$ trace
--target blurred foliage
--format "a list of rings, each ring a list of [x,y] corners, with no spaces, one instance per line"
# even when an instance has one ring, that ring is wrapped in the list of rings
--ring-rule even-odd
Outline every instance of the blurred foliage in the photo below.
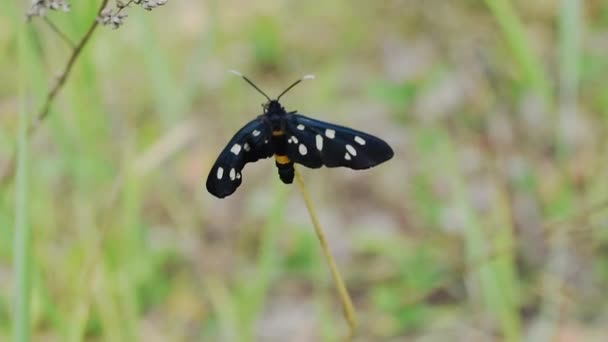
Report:
[[[450,340],[604,341],[607,323],[608,249],[607,219],[608,115],[608,4],[601,0],[519,1],[498,0],[356,1],[301,2],[274,0],[262,4],[245,1],[171,1],[151,12],[131,10],[121,29],[98,28],[41,128],[29,142],[27,220],[32,231],[32,340],[81,341],[337,341],[346,331],[335,292],[301,197],[279,181],[272,160],[247,165],[242,186],[234,195],[221,201],[207,194],[202,184],[216,156],[237,129],[261,112],[262,97],[226,70],[239,69],[272,95],[303,74],[315,73],[318,79],[301,85],[282,100],[287,109],[370,132],[386,139],[396,150],[394,159],[372,170],[321,169],[304,171],[309,191],[356,306],[361,327],[357,341]],[[25,10],[9,2],[0,16],[0,163],[1,168],[15,150],[19,120],[18,103],[24,100],[32,117],[69,56],[69,47],[38,17],[27,25],[26,58],[17,58],[17,38]],[[15,272],[13,266],[16,185],[11,182],[0,189],[0,340],[8,340],[13,328]],[[70,13],[51,12],[48,18],[74,41],[83,35],[100,4],[95,1],[73,1]],[[27,96],[18,96],[19,79],[27,83]]]

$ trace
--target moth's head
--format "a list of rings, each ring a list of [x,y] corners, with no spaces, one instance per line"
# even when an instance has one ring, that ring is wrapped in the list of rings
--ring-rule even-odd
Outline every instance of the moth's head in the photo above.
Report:
[[[270,100],[262,105],[262,106],[264,110],[264,114],[273,113],[277,113],[284,112],[284,108],[283,107],[279,102],[278,100]]]

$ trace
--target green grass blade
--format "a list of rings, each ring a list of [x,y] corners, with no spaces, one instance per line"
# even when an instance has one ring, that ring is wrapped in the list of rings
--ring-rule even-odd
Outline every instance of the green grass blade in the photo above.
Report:
[[[567,128],[576,114],[579,83],[579,68],[581,60],[581,45],[582,29],[581,0],[561,0],[559,40],[559,91],[560,125],[562,140]]]
[[[27,220],[28,210],[27,194],[28,184],[28,159],[27,155],[28,149],[27,129],[29,121],[26,105],[26,91],[27,67],[23,64],[27,56],[27,35],[24,22],[18,32],[18,65],[20,78],[18,82],[19,114],[19,121],[17,151],[17,164],[15,188],[15,230],[13,256],[14,270],[16,275],[15,292],[15,300],[13,330],[13,339],[15,342],[30,341],[30,335],[31,269],[31,262],[30,227]]]
[[[243,341],[243,332],[240,325],[237,311],[238,305],[235,301],[236,297],[232,296],[230,292],[222,281],[216,277],[211,277],[205,281],[205,288],[212,307],[217,318],[217,324],[219,325],[220,335],[222,337],[222,341],[234,341],[238,340]]]
[[[509,222],[508,205],[504,195],[496,195],[501,197],[494,201],[490,216],[480,215],[473,205],[469,194],[466,176],[461,172],[457,152],[448,134],[432,130],[426,133],[435,137],[437,146],[434,154],[438,160],[442,160],[441,170],[455,170],[451,173],[450,185],[454,192],[454,200],[463,216],[464,227],[463,236],[469,270],[469,282],[479,287],[479,293],[471,292],[472,300],[479,303],[481,307],[480,314],[489,315],[499,324],[502,337],[504,341],[521,341],[521,332],[518,301],[517,277],[515,273],[512,226]],[[494,252],[500,252],[500,257],[489,258]]]
[[[549,80],[544,71],[542,62],[538,56],[536,56],[531,46],[523,24],[520,18],[517,14],[510,0],[485,0],[487,5],[496,19],[507,43],[512,52],[517,63],[523,78],[525,86],[536,92],[544,98],[547,103],[551,103],[552,93]]]
[[[260,314],[266,301],[269,289],[273,282],[279,275],[281,271],[281,258],[278,247],[278,241],[280,229],[282,228],[289,189],[278,183],[274,192],[275,196],[275,200],[269,210],[266,223],[262,230],[259,250],[259,254],[256,261],[256,278],[245,286],[240,288],[237,294],[239,302],[239,312],[241,336],[241,340],[253,340],[255,327],[254,325]]]
[[[582,28],[582,13],[583,9],[581,0],[561,0],[559,23],[559,97],[560,129],[559,133],[560,147],[565,148],[573,146],[572,135],[568,133],[578,114],[579,78],[579,69],[581,64]],[[543,281],[543,301],[541,305],[539,320],[543,323],[531,338],[535,340],[553,340],[557,338],[563,318],[561,314],[564,303],[562,293],[572,264],[569,258],[569,239],[568,234],[564,229],[559,229],[549,238],[550,252]],[[565,182],[562,186],[565,199],[563,203],[574,202],[577,195],[575,190],[571,183]],[[559,210],[561,214],[574,211],[571,205],[569,210]]]

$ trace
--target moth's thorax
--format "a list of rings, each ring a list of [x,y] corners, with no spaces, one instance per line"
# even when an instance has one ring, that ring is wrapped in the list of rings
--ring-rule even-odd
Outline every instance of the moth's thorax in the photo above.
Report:
[[[286,112],[280,103],[276,100],[272,100],[264,105],[264,114],[271,125],[273,131],[278,131],[282,130],[283,126],[283,121],[285,118]]]

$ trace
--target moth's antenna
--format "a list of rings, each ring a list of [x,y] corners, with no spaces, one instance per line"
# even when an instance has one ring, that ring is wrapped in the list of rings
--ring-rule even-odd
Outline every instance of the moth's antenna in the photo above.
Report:
[[[311,80],[315,78],[315,76],[313,75],[306,75],[292,84],[277,97],[277,101],[286,93],[294,87],[301,82],[305,80]]]
[[[229,72],[241,77],[248,83],[264,96],[269,100],[267,101],[271,101],[271,100],[268,95],[267,95],[258,87],[250,80],[245,76],[239,72],[235,70],[229,70]]]

